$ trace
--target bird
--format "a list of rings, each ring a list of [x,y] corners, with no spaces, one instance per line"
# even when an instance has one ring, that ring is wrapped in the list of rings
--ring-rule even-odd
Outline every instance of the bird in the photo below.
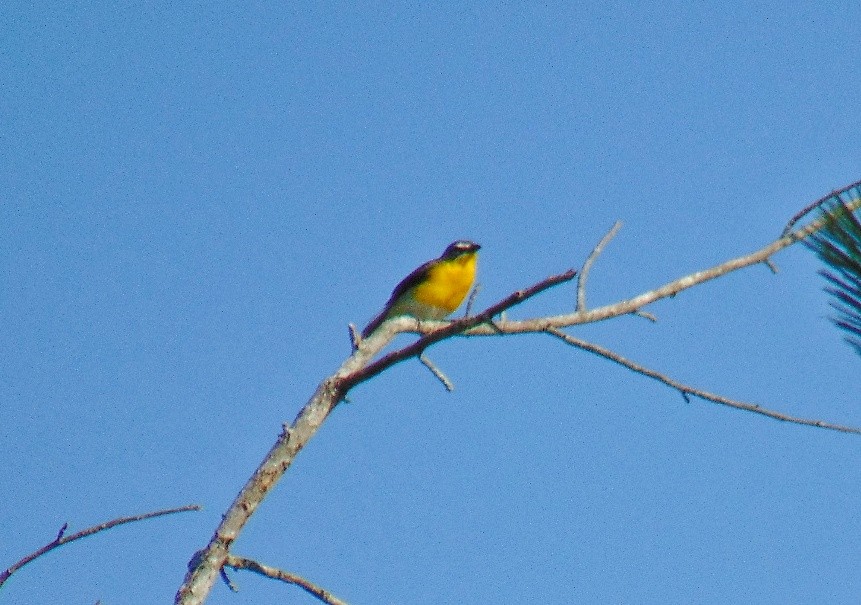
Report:
[[[472,286],[475,278],[477,263],[477,253],[481,246],[469,240],[457,240],[446,247],[441,256],[425,263],[413,271],[396,286],[384,308],[362,331],[362,338],[366,338],[388,319],[403,315],[411,316],[419,320],[441,320],[455,311],[462,303]]]

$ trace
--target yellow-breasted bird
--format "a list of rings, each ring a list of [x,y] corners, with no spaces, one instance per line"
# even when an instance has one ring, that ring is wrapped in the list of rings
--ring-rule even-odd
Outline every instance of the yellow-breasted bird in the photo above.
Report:
[[[440,257],[423,264],[411,273],[396,286],[384,308],[362,331],[362,337],[366,338],[386,320],[401,315],[408,315],[421,320],[439,320],[454,312],[461,304],[471,288],[475,279],[477,260],[477,252],[481,246],[468,240],[458,240],[449,245]]]

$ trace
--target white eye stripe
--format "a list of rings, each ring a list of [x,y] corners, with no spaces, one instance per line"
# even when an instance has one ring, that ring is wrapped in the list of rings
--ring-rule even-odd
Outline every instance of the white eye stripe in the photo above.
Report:
[[[454,243],[454,247],[459,249],[468,250],[475,248],[477,245],[471,241],[465,240],[459,240]]]
[[[468,240],[456,240],[447,247],[443,253],[442,257],[450,257],[454,255],[459,255],[465,253],[471,253],[481,249],[480,245]]]

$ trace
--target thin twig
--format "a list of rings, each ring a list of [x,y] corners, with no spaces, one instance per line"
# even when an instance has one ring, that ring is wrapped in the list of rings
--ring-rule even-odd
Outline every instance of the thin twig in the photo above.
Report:
[[[632,311],[632,314],[645,319],[653,323],[657,323],[658,320],[656,316],[652,313],[640,310]]]
[[[464,317],[470,316],[476,298],[482,287],[480,283],[476,283],[469,295],[465,309],[464,313]]]
[[[21,568],[39,557],[63,545],[120,525],[175,513],[201,510],[201,505],[188,505],[181,507],[161,510],[133,516],[117,518],[85,529],[76,533],[66,536],[65,532],[68,527],[67,523],[62,526],[54,540],[36,551],[26,556],[8,568],[0,574],[0,587],[14,573]]]
[[[689,402],[689,395],[730,407],[763,415],[777,420],[853,434],[861,434],[861,429],[827,422],[820,420],[795,417],[765,408],[758,405],[739,401],[718,395],[684,384],[656,371],[643,366],[599,345],[582,340],[555,328],[549,327],[545,331],[570,345],[592,353],[610,360],[633,371],[661,382],[679,391],[685,399]]]
[[[621,221],[617,221],[599,242],[588,256],[580,272],[578,279],[576,309],[578,311],[585,311],[586,307],[586,283],[592,266],[602,252],[604,248],[618,232],[622,225]]]
[[[419,359],[434,375],[443,385],[448,392],[452,392],[454,389],[454,385],[446,375],[423,353],[419,355]]]
[[[246,569],[273,579],[298,586],[328,605],[348,605],[345,601],[338,598],[329,591],[318,586],[296,574],[265,565],[253,560],[231,554],[228,554],[224,565],[237,570]]]
[[[351,323],[348,323],[348,329],[352,350],[357,350],[361,342],[361,335],[355,324]]]
[[[226,570],[227,562],[225,562],[225,566],[220,570],[220,576],[230,591],[236,593],[240,591],[237,585],[233,583],[231,579],[228,575]],[[229,558],[233,555],[228,555],[228,560]]]

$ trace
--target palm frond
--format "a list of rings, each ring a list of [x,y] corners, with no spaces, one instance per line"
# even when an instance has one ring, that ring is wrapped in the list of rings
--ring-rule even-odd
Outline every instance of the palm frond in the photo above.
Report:
[[[805,241],[805,245],[816,253],[828,267],[819,271],[829,284],[824,289],[833,298],[830,304],[837,314],[830,319],[846,333],[845,339],[861,356],[861,222],[849,205],[854,199],[861,198],[861,186],[855,186],[833,194],[824,200],[819,205],[827,221],[824,227]]]

